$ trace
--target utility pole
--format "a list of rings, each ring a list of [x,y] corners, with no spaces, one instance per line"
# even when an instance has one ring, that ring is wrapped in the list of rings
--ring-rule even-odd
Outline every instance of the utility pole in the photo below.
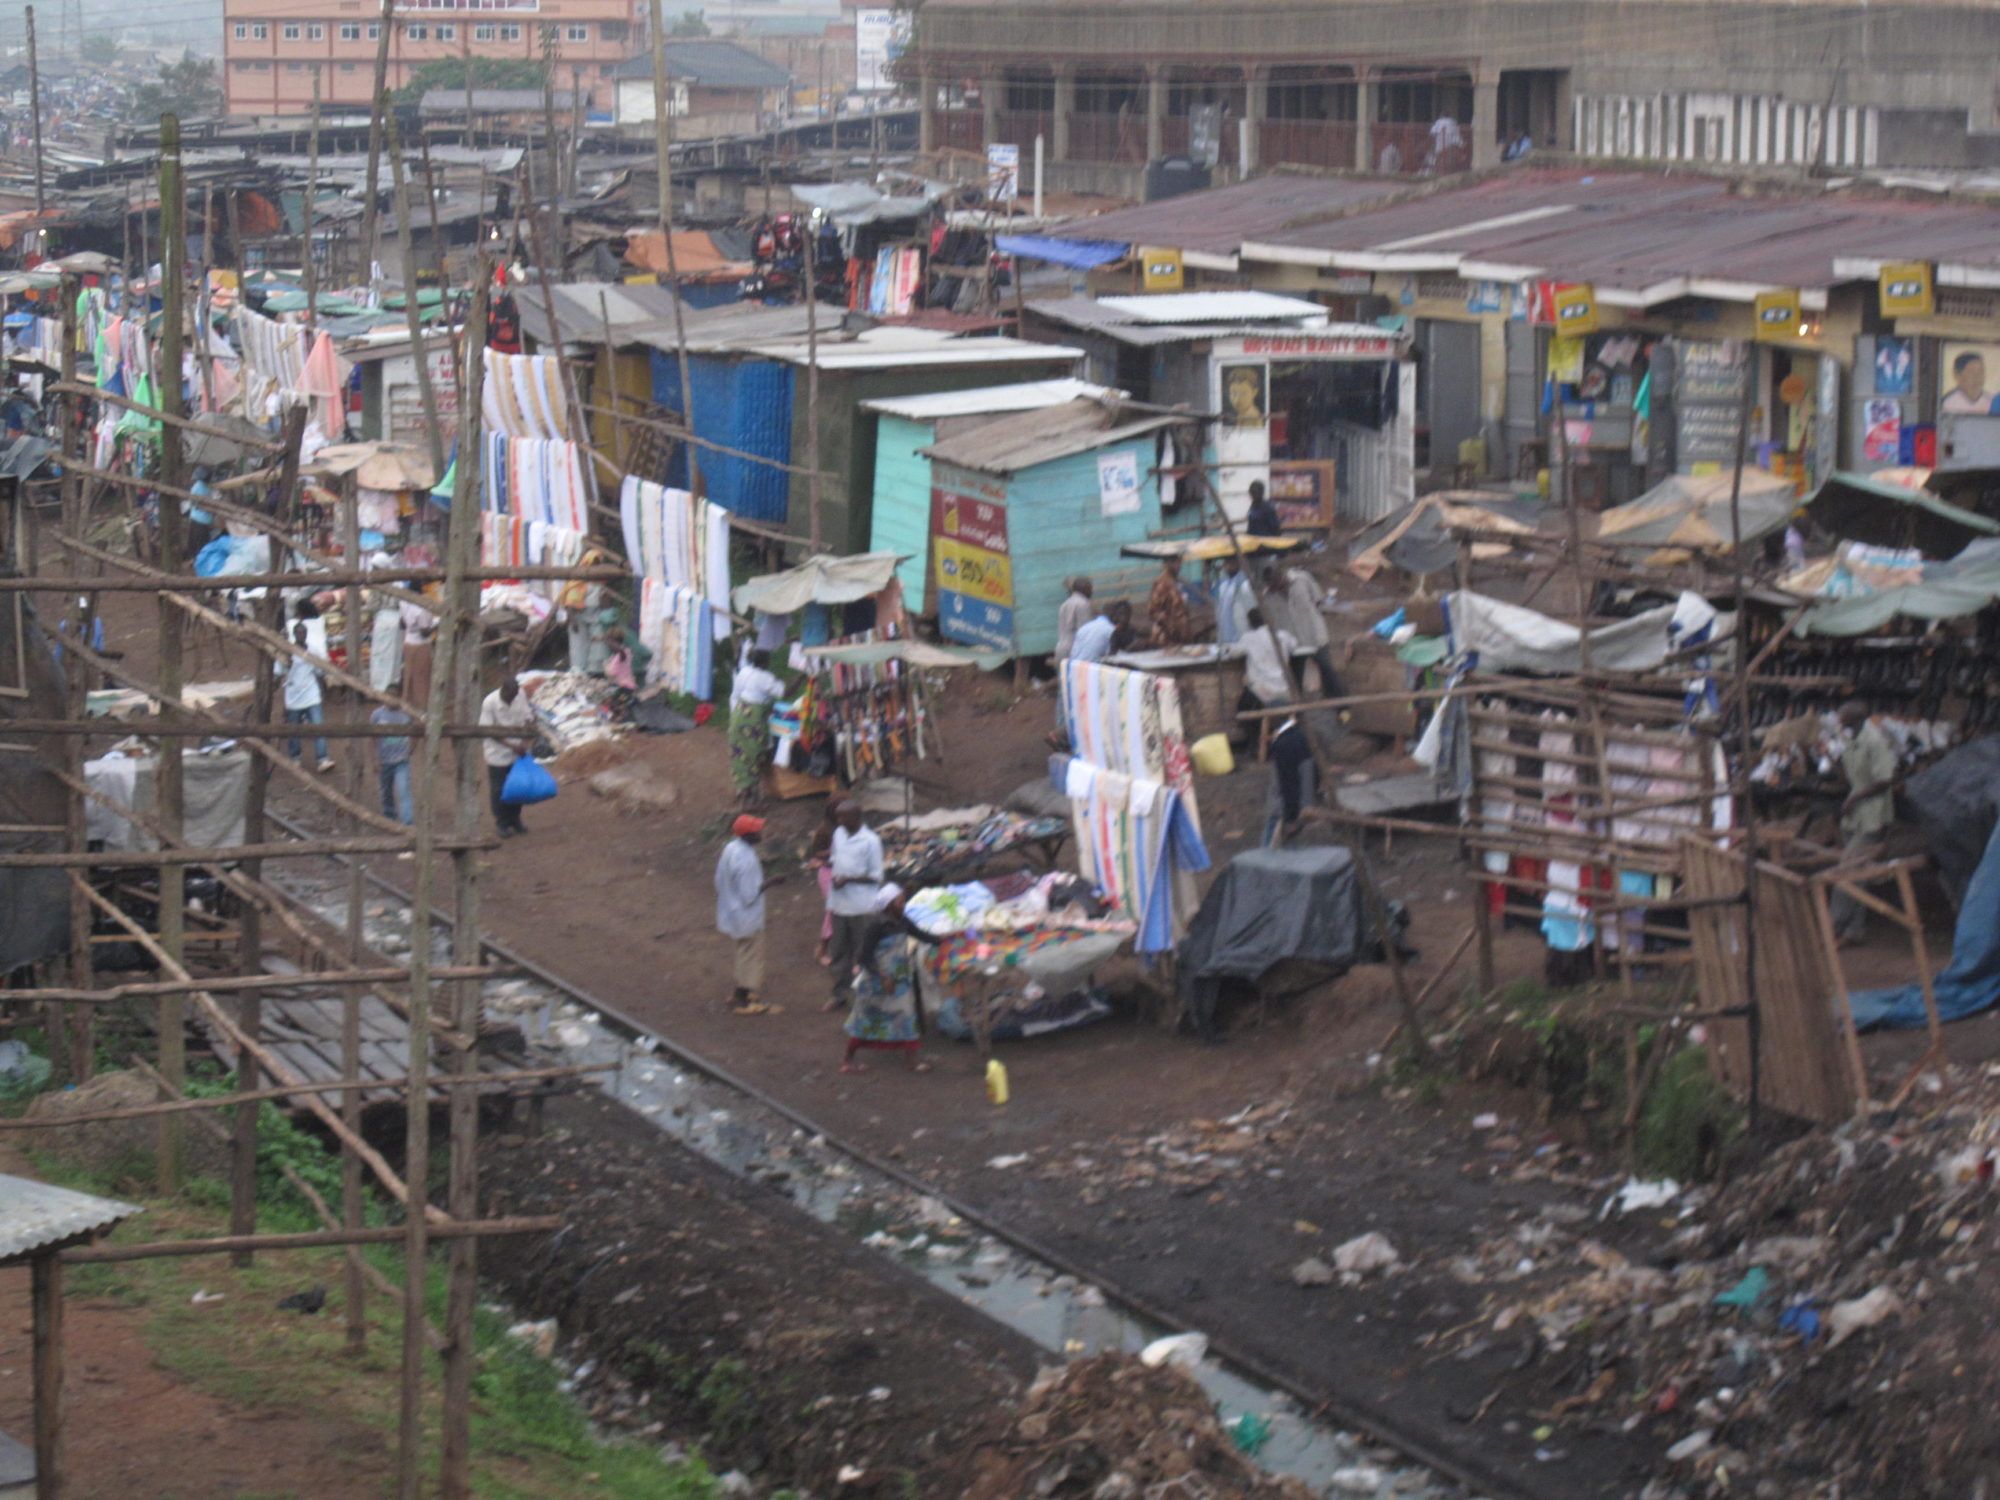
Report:
[[[45,193],[41,103],[40,99],[38,59],[34,7],[30,5],[25,8],[26,38],[30,79],[30,102],[34,166],[35,207],[38,218],[45,212]]]
[[[307,298],[306,320],[309,326],[317,327],[317,301],[318,279],[314,241],[314,218],[318,179],[321,125],[321,68],[316,64],[313,71],[311,109],[311,132],[309,140],[308,174],[302,211],[304,238],[303,282]],[[350,558],[349,566],[355,565]]]
[[[379,175],[384,121],[389,105],[386,88],[394,0],[383,0],[379,23],[378,43],[370,98],[374,107],[370,127],[361,237],[362,277],[373,287],[373,265],[378,224]]]
[[[560,147],[556,131],[554,107],[554,80],[558,60],[557,29],[554,23],[543,23],[541,36],[544,79],[543,92],[544,124],[544,165],[542,181],[546,189],[549,212],[554,213],[560,192]]]
[[[694,437],[696,430],[692,388],[673,229],[672,136],[668,102],[665,37],[661,0],[649,0],[658,186],[658,211],[669,284],[673,290],[673,310],[683,421],[686,428],[689,482],[692,489],[696,481]]]

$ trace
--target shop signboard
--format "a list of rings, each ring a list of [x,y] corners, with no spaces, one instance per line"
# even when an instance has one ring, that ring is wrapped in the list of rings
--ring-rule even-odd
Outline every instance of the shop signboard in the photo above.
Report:
[[[1185,278],[1183,255],[1177,247],[1141,247],[1140,254],[1142,273],[1142,288],[1146,293],[1177,292],[1183,290]]]
[[[1800,292],[1795,288],[1771,290],[1757,294],[1755,301],[1755,337],[1759,342],[1790,339],[1802,324]]]
[[[1879,311],[1884,319],[1932,316],[1934,309],[1934,292],[1931,266],[1927,263],[1896,263],[1882,265],[1878,281]]]
[[[1553,303],[1555,326],[1559,336],[1574,337],[1595,333],[1599,326],[1598,309],[1593,287],[1588,284],[1576,284],[1560,288],[1555,292]]]
[[[932,542],[940,633],[947,639],[966,644],[1010,651],[1014,648],[1014,591],[1003,480],[940,464],[934,464]]]
[[[1018,198],[1020,181],[1020,149],[1017,144],[989,143],[986,148],[987,162],[987,197],[990,202],[1012,202]]]
[[[910,38],[911,20],[909,13],[888,7],[861,8],[854,12],[856,58],[856,90],[863,93],[888,91],[895,87],[892,66],[907,46]]]

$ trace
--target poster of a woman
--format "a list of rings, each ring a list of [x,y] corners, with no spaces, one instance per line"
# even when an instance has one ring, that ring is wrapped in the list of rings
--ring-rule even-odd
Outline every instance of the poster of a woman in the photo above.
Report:
[[[1238,364],[1224,367],[1222,371],[1223,420],[1226,425],[1238,427],[1259,427],[1266,424],[1268,409],[1267,367],[1261,364]]]

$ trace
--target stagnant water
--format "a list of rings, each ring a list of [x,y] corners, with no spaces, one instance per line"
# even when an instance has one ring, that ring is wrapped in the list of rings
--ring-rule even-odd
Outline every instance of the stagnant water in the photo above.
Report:
[[[483,990],[490,1014],[515,1019],[547,1063],[612,1065],[606,1073],[590,1075],[603,1090],[672,1138],[733,1173],[761,1184],[958,1299],[1064,1358],[1108,1350],[1136,1352],[1172,1332],[1111,1302],[1099,1288],[1058,1271],[958,1218],[944,1204],[872,1168],[749,1096],[669,1057],[657,1037],[636,1036],[588,1009],[566,991],[526,977],[487,981]],[[1208,1358],[1193,1370],[1226,1424],[1243,1419],[1266,1433],[1254,1457],[1272,1472],[1296,1477],[1324,1494],[1406,1500],[1462,1500],[1464,1490],[1393,1452],[1303,1414],[1295,1400]],[[376,952],[398,960],[409,951],[409,907],[397,899],[372,894],[365,906],[365,939]],[[287,888],[336,925],[346,922],[345,879],[319,882],[295,865],[282,876]],[[443,932],[433,931],[436,961],[446,959]]]

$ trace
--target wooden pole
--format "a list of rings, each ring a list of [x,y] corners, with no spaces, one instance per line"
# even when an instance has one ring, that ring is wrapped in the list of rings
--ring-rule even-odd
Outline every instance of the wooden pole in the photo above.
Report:
[[[416,369],[433,474],[441,477],[444,471],[444,450],[436,397],[430,377],[428,358],[422,335],[410,222],[410,212],[397,127],[392,115],[386,122],[398,246],[405,297],[406,323]],[[467,431],[476,414],[460,412],[461,428]]]
[[[308,170],[302,212],[304,259],[302,270],[304,288],[307,299],[305,321],[309,327],[317,327],[317,305],[319,281],[315,243],[314,217],[317,193],[321,128],[321,67],[314,65],[312,77],[311,118],[308,158]]]
[[[231,1230],[238,1235],[254,1233],[256,1223],[258,1110],[242,1109],[233,1120],[231,1176]],[[270,759],[256,755],[249,766],[244,825],[246,843],[263,842],[270,772]],[[306,415],[303,406],[288,410],[285,423],[286,457],[279,493],[279,516],[290,517]],[[250,975],[260,974],[263,967],[263,910],[256,902],[245,902],[239,922],[239,964]],[[252,714],[261,721],[269,721],[276,706],[276,677],[257,656],[254,664]],[[255,1039],[261,1034],[261,992],[253,989],[239,997],[236,1022],[245,1036]],[[249,1050],[240,1050],[237,1058],[236,1087],[239,1094],[254,1094],[260,1087],[256,1059]],[[275,632],[280,624],[281,596],[274,588],[257,601],[256,612],[266,627]],[[254,885],[263,879],[262,861],[253,859],[242,865],[241,875]],[[251,1264],[247,1251],[232,1262],[240,1268]],[[177,1091],[179,1085],[169,1080],[168,1088]]]
[[[179,122],[173,114],[161,116],[160,195],[163,311],[160,366],[155,391],[164,411],[183,416],[181,366],[185,244]],[[159,677],[164,717],[178,712],[183,684],[186,616],[162,595],[159,610]],[[184,812],[183,741],[169,740],[159,747],[156,776],[156,814],[175,839],[182,837]],[[185,916],[185,867],[168,862],[159,866],[160,942],[168,961],[178,964],[183,955]],[[185,1002],[181,996],[162,997],[158,1009],[158,1068],[171,1085],[179,1089],[185,1083]],[[187,518],[182,503],[164,498],[158,507],[159,570],[171,576],[183,570]],[[181,1178],[183,1137],[178,1120],[163,1117],[158,1136],[157,1187],[168,1196],[177,1191]],[[184,485],[180,427],[169,424],[161,427],[161,477],[166,484]]]
[[[38,219],[46,210],[44,161],[37,43],[34,6],[29,4],[25,9],[26,40],[29,74],[35,210]]]
[[[64,1367],[63,1298],[63,1267],[54,1254],[43,1253],[31,1259],[32,1347],[35,1434],[36,1500],[60,1500],[66,1490],[62,1455]]]
[[[649,0],[650,31],[658,182],[658,218],[667,270],[667,283],[673,290],[672,305],[681,396],[681,413],[690,438],[687,467],[690,488],[698,494],[705,492],[698,484],[692,437],[697,428],[674,234],[672,159],[672,132],[665,55],[665,27],[660,0]]]
[[[393,25],[393,0],[382,0],[378,21],[378,38],[370,96],[374,106],[370,125],[360,242],[361,263],[357,279],[374,287],[373,271],[379,220],[380,170],[385,128],[389,121],[391,105],[387,90],[387,73]]]
[[[820,421],[816,265],[816,236],[809,218],[803,234],[808,365],[807,390],[807,442],[809,450],[809,531],[810,553],[817,556],[824,547],[822,522],[821,433]]]
[[[82,725],[86,714],[88,681],[86,660],[76,648],[88,639],[93,615],[90,596],[65,589],[68,653],[64,659],[65,710],[72,726]],[[85,529],[81,482],[70,463],[80,444],[79,398],[70,394],[59,397],[59,440],[63,461],[60,504],[64,531],[75,534]],[[73,986],[89,990],[94,978],[89,940],[92,922],[88,901],[72,889],[69,902],[70,947],[68,969]],[[85,1006],[74,1009],[68,1031],[67,1077],[79,1085],[91,1076],[94,1061],[93,1012]],[[62,337],[61,372],[65,384],[74,380],[77,329],[76,283],[65,274],[60,285]],[[82,848],[87,846],[87,804],[82,794],[71,789],[66,801],[68,847]],[[87,736],[72,732],[63,739],[64,766],[81,781]],[[64,1029],[51,1025],[50,1036],[61,1037]]]
[[[477,1293],[477,1243],[469,1238],[452,1242],[449,1252],[442,1381],[440,1491],[446,1500],[469,1500],[471,1456],[470,1410],[477,1351],[473,1325]],[[478,542],[474,526],[453,524],[448,535],[446,605],[453,639],[446,678],[451,701],[444,705],[434,689],[431,719],[476,715],[480,688],[476,642],[479,585],[468,576]],[[470,1218],[477,1214],[478,1095],[468,1084],[479,1064],[471,1049],[456,1049],[445,1064],[456,1086],[448,1097],[449,1149],[447,1212],[454,1218]],[[452,957],[456,968],[480,962],[478,860],[468,849],[452,852]],[[459,838],[477,835],[485,773],[481,745],[461,740],[455,746],[454,824]],[[483,254],[475,262],[480,282],[469,313],[464,386],[469,392],[469,409],[476,410],[480,401],[489,279]],[[452,995],[453,1026],[462,1035],[478,1035],[482,990],[478,980],[458,980]],[[454,523],[461,503],[470,509],[479,490],[480,447],[462,448],[454,498]],[[413,903],[413,922],[423,922],[429,907]]]
[[[96,1245],[59,1252],[64,1264],[105,1264],[233,1252],[242,1248],[272,1250],[313,1249],[353,1244],[392,1244],[404,1236],[401,1227],[260,1234],[246,1237],[222,1236],[131,1244]],[[429,1236],[441,1240],[492,1234],[545,1233],[562,1229],[564,1222],[560,1217],[548,1216],[438,1223],[429,1227]],[[421,1343],[424,1326],[420,1308],[415,1333]]]
[[[556,215],[562,177],[560,140],[556,131],[554,100],[554,83],[558,57],[558,31],[553,24],[544,24],[541,35],[543,74],[543,169],[539,180],[546,200],[546,211],[550,216]],[[535,205],[531,205],[530,212],[535,213]]]
[[[366,1290],[360,1247],[349,1244],[344,1255],[347,1349],[360,1354],[366,1343]],[[364,954],[364,873],[360,860],[349,862],[346,919],[347,963],[359,968]],[[342,1071],[351,1078],[361,1071],[361,992],[351,989],[343,996],[341,1027]],[[342,1220],[347,1229],[361,1228],[363,1208],[360,1164],[350,1151],[342,1154]],[[360,568],[358,500],[351,475],[341,488],[342,548],[350,568]],[[360,662],[362,592],[357,584],[349,583],[344,596],[349,666],[358,671]],[[346,746],[349,797],[358,802],[361,795],[361,746]],[[342,1098],[342,1116],[356,1133],[360,1131],[361,1096],[350,1092]],[[353,820],[355,834],[366,832],[359,820]],[[357,699],[353,710],[358,715],[361,705]],[[413,943],[422,939],[413,931]]]
[[[1730,494],[1732,562],[1734,689],[1738,765],[1747,772],[1754,759],[1750,714],[1751,664],[1744,640],[1747,587],[1741,515],[1741,485],[1755,391],[1755,344],[1746,350],[1735,459]],[[1758,991],[1758,893],[1755,797],[1746,782],[1742,795],[1733,800],[1743,818],[1745,865],[1743,962],[1748,1058],[1747,1127],[1754,1134],[1759,1124],[1761,1072],[1761,1006]]]
[[[214,243],[213,229],[214,193],[212,184],[205,184],[203,191],[203,236],[201,261],[196,278],[196,317],[195,322],[196,356],[202,384],[204,414],[214,414],[216,407],[210,293],[210,275],[213,265]]]

